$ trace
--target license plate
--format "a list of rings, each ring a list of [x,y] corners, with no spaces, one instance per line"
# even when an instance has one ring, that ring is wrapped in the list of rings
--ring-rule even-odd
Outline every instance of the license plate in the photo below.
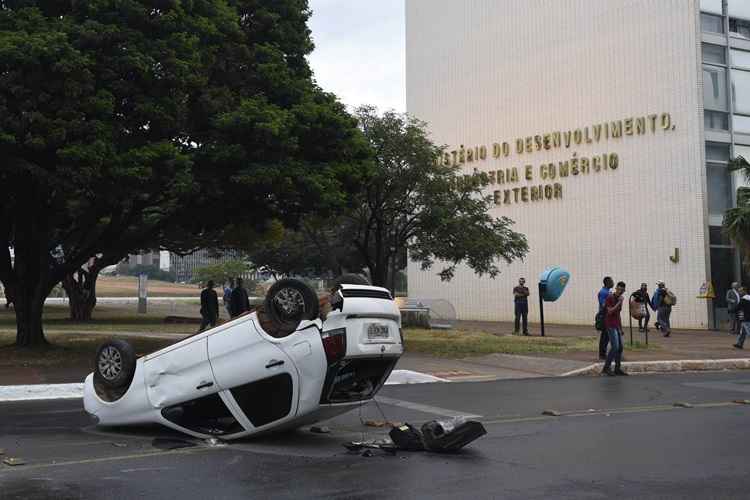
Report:
[[[367,333],[368,339],[372,340],[377,339],[385,339],[389,338],[389,332],[388,325],[382,324],[369,324],[367,329]]]

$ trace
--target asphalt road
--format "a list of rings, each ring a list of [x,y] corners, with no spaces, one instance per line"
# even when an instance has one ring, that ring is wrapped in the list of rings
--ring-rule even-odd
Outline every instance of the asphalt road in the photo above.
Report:
[[[305,430],[217,447],[159,429],[101,429],[94,427],[77,400],[0,404],[0,446],[7,456],[24,458],[27,464],[15,466],[0,465],[0,499],[104,499],[375,498],[750,498],[750,406],[732,402],[750,398],[750,375],[745,372],[604,378],[559,378],[385,387],[379,409],[373,404],[329,422],[333,433],[320,436]],[[340,445],[347,440],[380,437],[386,431],[361,425],[360,419],[382,418],[380,409],[388,419],[418,424],[441,415],[464,413],[480,416],[489,433],[456,455],[399,452],[394,457],[378,451],[371,458],[349,453]],[[543,410],[555,410],[560,416],[542,416]]]

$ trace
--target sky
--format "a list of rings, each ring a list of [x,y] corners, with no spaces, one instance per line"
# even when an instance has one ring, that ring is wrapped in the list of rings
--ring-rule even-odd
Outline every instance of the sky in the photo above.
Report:
[[[405,40],[404,0],[308,0],[313,13],[309,25],[316,48],[309,58],[317,82],[324,90],[335,93],[344,104],[354,107],[364,104],[376,105],[381,112],[390,109],[405,111]]]

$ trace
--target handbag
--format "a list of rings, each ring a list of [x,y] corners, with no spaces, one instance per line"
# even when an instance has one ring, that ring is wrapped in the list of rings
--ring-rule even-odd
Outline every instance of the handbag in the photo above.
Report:
[[[638,302],[634,300],[631,300],[629,305],[630,313],[631,317],[637,320],[639,320],[646,316],[647,312],[645,303]]]
[[[596,314],[595,316],[594,323],[594,328],[599,331],[604,330],[604,312],[601,308]]]

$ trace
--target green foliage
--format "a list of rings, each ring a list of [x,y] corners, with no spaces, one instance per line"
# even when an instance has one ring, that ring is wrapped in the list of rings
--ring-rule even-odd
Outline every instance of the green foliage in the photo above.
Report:
[[[407,248],[411,259],[421,264],[422,269],[430,269],[438,260],[444,265],[438,273],[443,280],[451,280],[459,263],[464,263],[480,275],[496,276],[499,272],[496,262],[500,259],[509,262],[523,257],[528,250],[525,236],[512,230],[513,221],[506,217],[494,218],[487,213],[493,206],[492,198],[483,192],[489,181],[486,176],[464,177],[458,167],[444,165],[436,160],[441,150],[428,140],[425,124],[407,115],[390,112],[379,115],[373,107],[361,107],[356,112],[363,133],[370,145],[374,158],[364,192],[357,197],[354,210],[338,219],[339,243],[356,251],[370,271],[373,283],[383,286],[393,286],[393,269],[404,268]]]
[[[205,266],[195,269],[194,274],[193,282],[205,284],[209,280],[213,280],[216,286],[220,286],[225,283],[237,277],[241,277],[251,271],[251,267],[247,262],[239,260],[232,260],[224,262]],[[246,283],[244,287],[251,289],[255,287]]]
[[[728,209],[724,217],[723,223],[724,229],[730,238],[741,251],[743,258],[743,263],[746,269],[750,269],[750,259],[746,258],[750,255],[750,188],[744,187],[740,187],[737,191],[737,203],[736,207]],[[746,178],[750,181],[750,164],[741,156],[740,155],[729,163],[729,170],[742,170]]]
[[[138,276],[145,273],[149,279],[170,282],[176,282],[176,277],[175,273],[161,269],[157,266],[151,265],[143,265],[141,264],[124,270],[122,274],[129,276]]]
[[[0,3],[0,234],[0,281],[17,289],[18,302],[39,304],[54,285],[93,256],[101,253],[117,260],[142,248],[160,247],[186,252],[196,248],[220,246],[228,235],[227,224],[262,229],[272,217],[292,225],[307,212],[325,212],[342,205],[359,182],[367,147],[353,120],[334,96],[321,91],[313,81],[305,56],[313,49],[306,23],[310,13],[305,0],[206,0],[147,2],[140,0],[61,2],[27,0]],[[39,319],[19,318],[19,339],[42,339]],[[58,249],[62,258],[48,263],[50,251]],[[15,263],[3,248],[15,247]],[[40,307],[31,315],[41,317]]]

